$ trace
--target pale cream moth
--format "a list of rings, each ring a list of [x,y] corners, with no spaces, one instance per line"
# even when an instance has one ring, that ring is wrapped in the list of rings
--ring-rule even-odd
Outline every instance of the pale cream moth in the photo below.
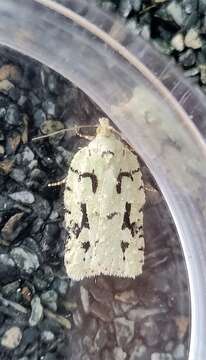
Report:
[[[88,145],[77,152],[71,162],[66,181],[64,194],[65,216],[65,223],[68,235],[65,248],[65,265],[68,276],[75,280],[80,280],[86,277],[96,276],[101,274],[133,278],[142,273],[144,258],[143,213],[143,208],[145,201],[144,187],[139,163],[136,156],[120,138],[109,124],[108,119],[101,119],[96,136]]]

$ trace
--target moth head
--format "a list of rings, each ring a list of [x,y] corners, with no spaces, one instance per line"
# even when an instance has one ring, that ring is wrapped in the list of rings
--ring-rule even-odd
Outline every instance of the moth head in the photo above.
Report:
[[[97,135],[110,136],[112,131],[112,128],[109,123],[109,119],[107,118],[100,118],[99,121],[100,124],[99,125],[96,132],[97,134]]]

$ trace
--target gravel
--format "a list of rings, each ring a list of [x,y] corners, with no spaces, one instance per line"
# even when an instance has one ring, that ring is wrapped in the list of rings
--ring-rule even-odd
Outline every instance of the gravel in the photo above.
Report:
[[[95,279],[86,279],[80,283],[71,281],[66,274],[64,266],[64,246],[66,235],[64,224],[63,187],[48,188],[48,183],[61,179],[67,174],[69,163],[77,149],[87,143],[74,134],[69,133],[36,142],[30,141],[34,137],[79,124],[96,123],[102,112],[78,89],[54,72],[42,65],[4,48],[0,48],[0,81],[7,81],[11,83],[0,96],[0,144],[4,150],[0,156],[0,340],[0,358],[21,360],[56,359],[110,360],[115,359],[143,360],[158,359],[174,360],[187,356],[189,340],[189,309],[187,277],[177,237],[168,211],[160,192],[148,194],[148,204],[144,210],[145,220],[146,260],[143,274],[137,279],[119,279],[100,276]],[[141,22],[142,36],[148,38],[152,36],[151,21],[159,25],[161,15],[158,11],[163,8],[169,17],[165,22],[175,23],[176,28],[166,41],[172,54],[180,59],[185,70],[199,69],[198,75],[204,80],[204,61],[199,68],[198,62],[200,49],[186,48],[185,41],[186,30],[180,30],[178,23],[185,21],[185,15],[180,10],[181,5],[167,9],[169,2],[153,2],[153,21],[149,10],[137,17],[146,5],[140,0],[132,0],[122,5],[121,11],[125,18]],[[143,173],[149,183],[155,184],[146,167],[142,164]],[[180,34],[179,38],[172,41],[176,33]],[[117,1],[112,10],[118,8]],[[13,330],[15,336],[10,336]]]

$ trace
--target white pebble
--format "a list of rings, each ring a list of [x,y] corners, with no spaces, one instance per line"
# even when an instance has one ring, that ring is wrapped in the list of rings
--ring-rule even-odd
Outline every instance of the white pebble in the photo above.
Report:
[[[172,47],[176,50],[180,52],[184,50],[184,40],[183,35],[182,33],[178,33],[172,38],[171,43]]]
[[[15,349],[20,344],[22,337],[22,333],[19,327],[15,326],[9,328],[4,334],[1,340],[1,345],[9,349]]]
[[[185,37],[185,45],[189,48],[198,49],[202,47],[202,41],[200,37],[199,36],[198,30],[194,28],[191,28],[187,33]]]

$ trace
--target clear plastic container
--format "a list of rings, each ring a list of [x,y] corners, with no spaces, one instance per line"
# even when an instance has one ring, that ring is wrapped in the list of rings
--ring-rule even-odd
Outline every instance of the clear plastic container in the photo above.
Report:
[[[70,80],[86,93],[112,120],[119,128],[125,138],[134,148],[148,167],[159,187],[166,201],[177,229],[184,255],[188,274],[191,300],[191,333],[189,355],[189,360],[203,360],[205,356],[206,318],[206,281],[205,270],[206,254],[205,231],[206,215],[205,202],[206,150],[204,138],[206,134],[205,111],[206,111],[204,98],[200,91],[185,81],[181,74],[168,59],[163,58],[141,39],[127,31],[125,26],[99,9],[90,1],[62,1],[58,3],[48,0],[8,0],[0,3],[1,22],[0,27],[0,43],[40,61]]]

